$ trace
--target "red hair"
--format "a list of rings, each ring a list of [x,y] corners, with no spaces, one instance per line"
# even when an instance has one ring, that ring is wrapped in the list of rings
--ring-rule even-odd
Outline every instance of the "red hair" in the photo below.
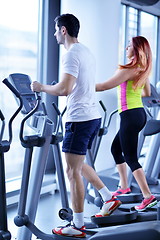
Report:
[[[137,71],[139,68],[136,79],[133,82],[133,89],[135,89],[138,87],[142,87],[145,83],[145,82],[149,75],[151,71],[152,65],[152,55],[150,46],[148,41],[145,37],[141,36],[137,36],[132,38],[133,52],[133,56],[131,60],[128,64],[124,65],[119,65],[120,69],[126,69],[137,68]]]

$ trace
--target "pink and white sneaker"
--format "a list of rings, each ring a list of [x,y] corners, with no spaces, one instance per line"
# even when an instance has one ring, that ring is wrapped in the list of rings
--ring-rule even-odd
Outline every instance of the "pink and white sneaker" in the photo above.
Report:
[[[124,194],[128,194],[131,193],[131,189],[129,188],[125,189],[119,188],[114,192],[113,191],[112,196],[116,196]]]
[[[77,228],[73,225],[69,224],[63,227],[58,227],[53,229],[52,232],[55,234],[63,236],[82,238],[86,237],[86,233],[85,230],[86,230],[85,226],[80,227],[82,228]]]
[[[157,200],[154,196],[153,194],[149,199],[144,199],[140,205],[136,206],[135,207],[136,210],[139,211],[143,211],[147,209],[148,208],[150,208],[157,204]]]
[[[96,214],[95,217],[102,217],[111,215],[113,211],[115,211],[122,203],[121,201],[116,198],[117,197],[112,196],[111,200],[104,202],[102,207],[99,213]]]

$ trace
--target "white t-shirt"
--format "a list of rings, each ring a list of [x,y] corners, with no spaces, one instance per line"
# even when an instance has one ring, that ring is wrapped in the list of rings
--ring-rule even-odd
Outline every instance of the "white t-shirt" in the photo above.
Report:
[[[95,60],[89,49],[80,43],[74,43],[68,51],[63,57],[62,61],[63,65],[63,72],[71,75],[77,78],[75,84],[71,93],[67,97],[67,109],[66,122],[78,122],[91,120],[101,118],[97,108],[95,88]]]

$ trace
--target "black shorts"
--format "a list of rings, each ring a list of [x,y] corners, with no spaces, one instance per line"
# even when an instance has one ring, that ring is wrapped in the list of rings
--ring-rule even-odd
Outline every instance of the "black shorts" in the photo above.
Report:
[[[81,122],[66,122],[65,127],[65,134],[63,142],[62,151],[67,153],[71,153],[81,155],[86,155],[87,149],[90,149],[94,138],[98,132],[101,124],[101,118],[98,119],[97,119]]]

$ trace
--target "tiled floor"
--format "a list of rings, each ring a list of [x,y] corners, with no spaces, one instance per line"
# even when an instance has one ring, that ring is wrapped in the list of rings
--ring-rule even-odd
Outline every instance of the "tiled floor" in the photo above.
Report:
[[[59,218],[58,213],[59,209],[61,209],[61,202],[60,197],[58,192],[52,195],[50,194],[45,195],[41,197],[38,208],[36,220],[35,222],[37,227],[41,229],[43,231],[49,234],[51,233],[51,229],[57,226],[61,225],[65,225],[65,222]],[[15,226],[14,221],[14,217],[16,216],[17,212],[17,207],[10,207],[8,210],[8,228],[11,233],[12,237],[12,240],[16,239],[18,229],[19,228]],[[100,209],[91,203],[89,205],[85,200],[85,220],[86,222],[90,222],[90,216],[97,212]],[[32,239],[36,239],[33,235]]]

